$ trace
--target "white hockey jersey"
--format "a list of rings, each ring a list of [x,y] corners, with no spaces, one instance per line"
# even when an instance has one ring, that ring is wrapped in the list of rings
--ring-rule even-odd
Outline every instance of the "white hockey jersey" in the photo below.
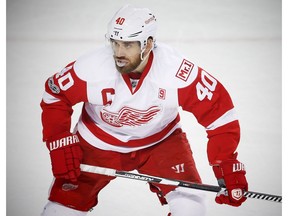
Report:
[[[82,57],[66,66],[62,71],[49,78],[46,83],[45,91],[41,105],[43,111],[42,115],[43,131],[43,141],[66,131],[70,131],[72,110],[73,105],[80,102],[84,102],[82,113],[77,126],[77,130],[86,141],[97,148],[125,153],[148,147],[156,144],[171,134],[175,129],[180,127],[179,107],[194,114],[200,124],[206,128],[209,140],[208,145],[208,156],[210,163],[232,156],[238,144],[240,134],[238,122],[234,114],[234,107],[229,95],[221,83],[204,70],[185,57],[166,45],[160,44],[150,54],[148,62],[139,80],[132,77],[128,74],[120,74],[115,67],[112,50],[108,47],[104,46]]]

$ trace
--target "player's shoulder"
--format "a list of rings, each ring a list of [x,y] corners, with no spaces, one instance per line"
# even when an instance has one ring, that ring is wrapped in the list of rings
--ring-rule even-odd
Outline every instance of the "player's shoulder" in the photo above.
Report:
[[[163,60],[161,61],[169,60],[170,62],[172,58],[177,61],[177,59],[184,57],[182,56],[184,55],[177,50],[171,46],[167,45],[169,44],[161,43],[157,43],[157,44],[154,50],[155,56],[159,56],[161,58],[158,58]]]
[[[101,81],[101,79],[107,79],[111,78],[115,76],[115,72],[112,49],[107,46],[103,45],[103,46],[97,48],[81,56],[75,61],[74,66],[74,70],[78,77],[83,80],[88,81]]]
[[[174,86],[178,88],[184,87],[192,83],[195,79],[198,73],[198,66],[190,59],[176,49],[166,44],[161,43],[153,50],[154,56],[153,64],[153,68],[155,71],[155,79],[161,82],[170,86]]]

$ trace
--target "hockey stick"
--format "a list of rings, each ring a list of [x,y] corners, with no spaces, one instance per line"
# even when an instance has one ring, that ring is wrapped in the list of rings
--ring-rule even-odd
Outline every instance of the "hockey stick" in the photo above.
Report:
[[[114,169],[88,165],[86,164],[81,164],[80,168],[84,172],[86,172],[98,174],[110,176],[125,178],[137,180],[153,183],[157,183],[161,184],[168,185],[183,187],[194,189],[202,190],[204,191],[217,192],[224,191],[225,189],[218,186],[204,184],[200,184],[191,182],[183,181],[174,179],[170,179],[158,177],[147,175],[138,174],[124,171],[119,171]],[[282,201],[282,196],[267,194],[257,192],[247,191],[245,193],[244,191],[244,196],[248,198],[253,198],[263,200],[271,201],[281,203]]]

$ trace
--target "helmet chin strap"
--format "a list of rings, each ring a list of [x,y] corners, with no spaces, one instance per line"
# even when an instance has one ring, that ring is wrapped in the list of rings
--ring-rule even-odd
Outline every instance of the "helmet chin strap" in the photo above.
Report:
[[[146,60],[146,57],[144,57],[144,53],[145,49],[144,47],[141,51],[140,55],[141,61],[142,63],[145,58]],[[149,52],[150,54],[151,49]],[[148,55],[147,54],[147,56],[148,56]]]
[[[142,49],[140,55],[141,62],[140,63],[135,70],[136,72],[138,68],[142,66],[142,65],[148,57],[153,48],[153,45],[152,47],[148,52],[146,56],[144,56],[144,54],[145,48]]]

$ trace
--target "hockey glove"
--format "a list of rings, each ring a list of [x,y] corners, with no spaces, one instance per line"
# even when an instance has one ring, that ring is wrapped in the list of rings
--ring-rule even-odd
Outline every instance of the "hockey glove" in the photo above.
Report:
[[[224,191],[220,191],[217,195],[215,199],[215,201],[219,204],[226,204],[237,207],[241,205],[241,204],[248,198],[244,197],[244,191],[248,191],[248,184],[245,176],[246,172],[243,164],[237,160],[235,159],[230,159],[232,160],[222,161],[219,165],[213,166],[213,170],[216,177],[218,181],[219,186],[227,189]]]
[[[73,182],[77,182],[77,178],[80,174],[80,164],[83,156],[82,151],[79,145],[79,139],[77,135],[67,132],[57,136],[52,139],[47,141],[46,144],[50,152],[51,163],[52,167],[52,171],[55,178],[64,178]]]

